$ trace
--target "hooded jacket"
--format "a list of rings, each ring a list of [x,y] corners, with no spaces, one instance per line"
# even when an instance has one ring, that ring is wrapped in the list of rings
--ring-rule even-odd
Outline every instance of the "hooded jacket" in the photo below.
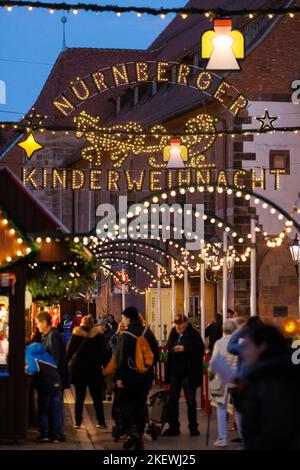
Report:
[[[251,450],[277,450],[300,449],[300,432],[299,427],[300,413],[299,392],[300,380],[298,368],[292,364],[290,355],[283,356],[275,356],[260,361],[254,369],[248,372],[242,396],[241,406],[242,416],[242,429],[245,448]]]
[[[72,334],[67,350],[67,359],[73,363],[70,369],[72,383],[87,383],[103,382],[102,369],[107,363],[109,359],[103,336],[100,331],[99,327],[95,326],[91,328],[87,328],[80,326],[74,328]],[[73,361],[70,360],[75,356]]]
[[[44,346],[40,343],[33,343],[26,347],[25,358],[25,372],[29,375],[33,375],[36,387],[39,392],[50,392],[57,391],[61,390],[61,384],[60,377],[57,366],[54,360],[45,350]]]

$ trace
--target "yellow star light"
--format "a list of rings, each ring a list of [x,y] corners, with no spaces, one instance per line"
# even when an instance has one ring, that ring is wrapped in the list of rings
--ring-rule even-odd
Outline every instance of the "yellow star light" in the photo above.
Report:
[[[28,159],[30,159],[33,154],[37,151],[43,148],[43,146],[38,143],[35,139],[33,133],[30,133],[28,137],[23,141],[19,143],[18,142],[18,146],[24,149],[26,153]]]

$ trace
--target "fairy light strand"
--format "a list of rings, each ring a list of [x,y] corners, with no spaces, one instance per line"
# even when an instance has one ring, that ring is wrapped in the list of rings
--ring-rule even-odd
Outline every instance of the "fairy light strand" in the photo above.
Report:
[[[88,3],[80,3],[76,4],[64,2],[57,3],[36,1],[20,0],[8,0],[0,4],[1,7],[6,9],[11,12],[14,7],[25,7],[30,11],[37,9],[47,9],[51,14],[55,11],[63,11],[72,12],[75,16],[80,11],[100,13],[108,12],[117,14],[119,16],[123,13],[136,13],[138,17],[144,14],[155,16],[159,16],[163,19],[166,15],[171,14],[181,15],[183,21],[190,15],[201,15],[206,18],[228,16],[241,16],[246,17],[251,20],[259,16],[268,16],[270,20],[276,15],[287,15],[293,19],[295,14],[300,13],[300,6],[284,7],[271,7],[254,9],[237,9],[229,10],[222,8],[204,8],[188,7],[174,8],[176,7],[167,8],[163,7],[159,8],[130,6],[103,5]]]

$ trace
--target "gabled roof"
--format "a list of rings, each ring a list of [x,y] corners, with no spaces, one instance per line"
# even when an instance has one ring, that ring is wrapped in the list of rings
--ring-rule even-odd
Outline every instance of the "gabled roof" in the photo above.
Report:
[[[52,102],[68,85],[78,77],[82,78],[91,73],[111,65],[132,61],[143,60],[150,60],[154,58],[156,53],[151,51],[128,49],[112,49],[90,48],[68,48],[59,55],[41,92],[34,105],[38,112],[49,117],[45,123],[65,126],[72,123],[74,116],[72,115],[69,122],[64,116],[53,107]],[[85,103],[85,109],[91,113],[98,114],[101,108],[101,115],[104,117],[114,111],[114,105],[111,98],[120,94],[120,90],[116,89],[108,91],[103,94],[99,94],[91,100]]]

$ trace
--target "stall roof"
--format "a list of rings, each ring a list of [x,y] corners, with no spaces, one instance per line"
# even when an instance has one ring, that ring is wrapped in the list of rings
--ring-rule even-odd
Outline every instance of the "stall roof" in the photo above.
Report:
[[[0,204],[7,213],[12,217],[15,224],[25,233],[43,233],[56,232],[69,233],[68,229],[63,225],[61,221],[54,216],[45,205],[32,194],[9,168],[5,167],[0,168]]]

